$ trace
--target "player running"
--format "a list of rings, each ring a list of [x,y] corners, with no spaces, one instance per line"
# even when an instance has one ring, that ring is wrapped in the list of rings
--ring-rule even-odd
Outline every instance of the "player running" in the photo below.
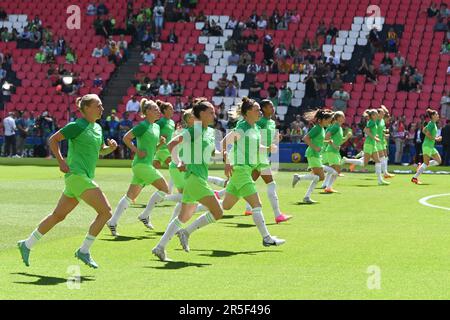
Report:
[[[275,216],[275,222],[278,224],[287,221],[293,217],[282,213],[281,214],[276,187],[276,183],[273,178],[270,161],[269,162],[270,152],[262,154],[264,158],[258,166],[252,171],[252,178],[255,182],[260,176],[267,185],[267,195]],[[257,124],[261,130],[262,135],[261,137],[263,145],[270,146],[274,143],[277,143],[279,139],[276,135],[277,133],[275,121],[272,118],[275,112],[273,103],[269,100],[262,100],[260,105],[263,115]],[[250,204],[247,201],[245,215],[251,215],[252,213]]]
[[[145,186],[152,185],[158,190],[158,194],[162,197],[165,197],[169,191],[168,185],[163,176],[153,165],[153,159],[157,149],[165,143],[165,137],[160,135],[160,126],[154,122],[160,117],[160,110],[157,104],[153,100],[142,99],[140,103],[142,113],[146,119],[127,132],[123,139],[125,144],[135,155],[132,164],[133,177],[130,185],[127,194],[121,198],[112,218],[107,224],[113,236],[118,236],[117,229],[117,225],[120,218],[124,212],[129,206],[139,195]],[[138,218],[147,228],[152,230],[153,228],[148,218],[140,216]],[[137,146],[134,145],[133,141],[136,137],[137,142]]]
[[[97,236],[111,216],[111,207],[105,195],[94,181],[96,164],[100,155],[107,155],[113,152],[117,147],[116,141],[108,139],[105,146],[101,126],[95,122],[100,119],[104,110],[100,98],[94,94],[88,94],[76,100],[77,108],[81,112],[82,117],[70,123],[49,138],[50,149],[58,161],[60,170],[65,174],[65,188],[57,205],[52,214],[48,215],[32,233],[29,238],[18,242],[18,246],[22,259],[26,266],[30,265],[29,261],[30,251],[36,243],[56,225],[64,220],[82,200],[96,210],[97,216],[91,225],[87,235],[82,245],[75,253],[75,257],[90,267],[98,268],[97,263],[91,258],[90,249]],[[67,162],[63,157],[58,143],[67,139],[69,143]]]
[[[160,169],[164,164],[169,165],[171,161],[171,156],[169,151],[167,147],[167,143],[172,139],[173,134],[175,131],[175,124],[172,118],[174,113],[174,109],[171,103],[161,101],[157,99],[156,103],[158,106],[162,115],[161,119],[156,122],[160,128],[160,134],[165,137],[166,143],[161,146],[154,157],[153,165],[156,169]]]
[[[435,142],[442,142],[442,136],[437,136],[437,126],[436,124],[439,120],[439,113],[435,110],[431,109],[427,109],[426,114],[430,120],[426,126],[423,131],[425,137],[424,141],[422,145],[423,158],[424,162],[418,166],[417,172],[411,180],[414,183],[420,185],[421,183],[418,178],[428,167],[436,166],[440,165],[442,161],[439,153],[435,147]]]
[[[376,120],[378,131],[378,136],[380,140],[377,144],[378,153],[381,164],[381,168],[383,175],[384,173],[384,178],[388,179],[394,177],[395,175],[388,173],[388,144],[386,140],[386,136],[388,131],[386,129],[386,123],[385,119],[389,119],[389,112],[387,108],[382,104],[378,110],[378,119]]]
[[[292,187],[294,187],[298,182],[302,180],[311,182],[303,201],[305,203],[312,204],[317,202],[311,199],[311,194],[319,181],[323,181],[325,177],[324,172],[324,168],[328,169],[326,173],[330,172],[337,176],[337,172],[331,168],[323,166],[321,157],[321,153],[324,147],[325,131],[325,127],[329,126],[333,117],[333,112],[325,109],[318,109],[318,110],[305,113],[304,117],[306,121],[315,123],[315,125],[305,136],[303,140],[308,146],[306,153],[308,164],[308,168],[312,170],[312,173],[304,175],[295,174],[293,177]]]
[[[377,143],[379,143],[380,139],[378,135],[378,128],[376,122],[378,118],[378,111],[375,109],[369,109],[364,112],[363,116],[367,118],[368,120],[364,131],[366,135],[366,140],[365,140],[363,149],[364,153],[364,157],[360,159],[350,159],[343,157],[345,163],[353,165],[358,165],[363,167],[367,165],[371,158],[375,163],[375,170],[377,177],[379,186],[389,185],[390,183],[383,180],[382,171],[382,167],[378,153]]]
[[[169,150],[175,148],[178,144],[183,143],[183,161],[175,160],[179,164],[178,169],[182,171],[186,171],[185,178],[186,182],[185,185],[190,187],[183,189],[182,207],[179,216],[170,222],[164,234],[157,245],[152,249],[152,253],[158,257],[161,261],[169,261],[165,248],[170,240],[178,231],[182,229],[184,223],[188,222],[191,218],[195,211],[199,202],[210,210],[201,216],[194,222],[196,229],[220,219],[223,215],[223,211],[212,189],[208,184],[208,166],[215,151],[215,143],[214,130],[208,126],[214,123],[215,117],[215,113],[213,105],[205,99],[198,99],[194,102],[193,113],[198,122],[183,132],[182,138],[172,141],[169,145]]]
[[[342,125],[345,123],[345,116],[342,111],[334,112],[332,123],[333,124],[326,129],[325,141],[328,141],[328,145],[325,146],[323,156],[323,163],[329,165],[335,170],[336,174],[331,173],[333,172],[328,173],[325,179],[324,185],[326,193],[332,193],[336,192],[332,187],[337,178],[341,172],[341,164],[342,160],[340,152],[341,145],[345,143],[352,136],[352,132],[350,130],[344,138]]]

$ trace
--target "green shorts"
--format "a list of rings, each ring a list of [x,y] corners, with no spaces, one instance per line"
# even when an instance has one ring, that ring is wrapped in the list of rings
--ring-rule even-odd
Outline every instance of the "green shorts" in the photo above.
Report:
[[[87,177],[73,174],[65,175],[65,188],[63,192],[67,197],[71,198],[75,198],[79,201],[82,194],[87,190],[99,188],[98,187],[97,183],[91,179]]]
[[[181,172],[180,169],[179,171],[175,164],[171,163],[169,167],[169,171],[170,177],[171,177],[175,187],[180,190],[183,190],[185,186],[186,181],[185,178],[185,172]]]
[[[150,185],[154,182],[158,180],[163,178],[162,174],[155,168],[152,165],[138,164],[132,167],[133,175],[133,176],[131,184],[134,185],[139,185],[143,187]]]
[[[376,145],[365,143],[363,149],[364,153],[370,155],[378,151]]]
[[[436,148],[432,147],[422,146],[422,154],[431,157],[438,153],[438,150]]]
[[[160,161],[161,165],[164,165],[166,161],[171,155],[170,151],[166,148],[162,149],[159,149],[156,153],[154,157],[154,160]]]
[[[377,145],[377,150],[379,151],[383,151],[387,149],[387,145],[385,141],[380,141],[382,142],[378,142]]]
[[[189,204],[193,204],[197,203],[202,199],[209,196],[214,196],[214,192],[209,185],[207,181],[191,173],[186,180],[185,184],[189,186],[189,188],[185,188],[183,191],[182,203]]]
[[[322,157],[313,157],[309,156],[311,157],[307,157],[308,167],[309,168],[321,168],[323,165]]]
[[[331,166],[335,165],[337,166],[341,165],[342,158],[340,154],[336,152],[326,152],[323,154],[323,162],[324,164],[328,164]],[[324,160],[325,158],[327,161]]]
[[[257,193],[256,185],[252,178],[252,172],[254,168],[247,166],[234,166],[233,169],[233,173],[228,184],[226,188],[226,192],[238,198],[244,198],[252,195]]]

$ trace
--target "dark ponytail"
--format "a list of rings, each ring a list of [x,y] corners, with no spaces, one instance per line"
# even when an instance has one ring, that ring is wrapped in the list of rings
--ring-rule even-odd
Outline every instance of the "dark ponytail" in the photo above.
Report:
[[[303,117],[307,122],[319,123],[317,122],[324,120],[332,119],[334,115],[334,112],[330,110],[326,109],[318,109],[314,111],[306,112]]]
[[[426,110],[426,114],[429,119],[431,119],[433,115],[435,115],[439,113],[436,110],[429,108]]]

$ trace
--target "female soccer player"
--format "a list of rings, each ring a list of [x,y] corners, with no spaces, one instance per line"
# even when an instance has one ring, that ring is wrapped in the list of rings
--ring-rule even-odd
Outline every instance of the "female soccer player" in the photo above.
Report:
[[[329,126],[333,116],[333,112],[325,109],[318,109],[318,110],[305,113],[304,117],[306,121],[315,123],[315,125],[305,136],[303,140],[308,146],[306,153],[308,163],[308,167],[312,170],[312,173],[304,175],[295,174],[293,177],[292,188],[301,180],[311,181],[311,182],[303,201],[308,204],[312,204],[316,202],[310,198],[313,191],[318,182],[324,180],[324,168],[321,157],[321,153],[323,148],[325,135],[325,127]],[[338,174],[332,169],[330,170],[327,168],[329,172],[333,172],[333,174]]]
[[[419,166],[416,173],[410,182],[417,184],[421,184],[418,178],[424,172],[426,168],[440,165],[442,161],[439,153],[435,147],[435,142],[439,142],[442,140],[442,136],[437,136],[437,126],[436,124],[439,120],[439,113],[435,110],[431,109],[427,109],[426,114],[430,120],[427,125],[422,132],[426,135],[422,146],[423,158],[424,162]]]
[[[161,173],[152,165],[154,156],[157,149],[165,143],[165,137],[160,135],[160,128],[155,122],[160,116],[160,111],[158,105],[151,100],[142,99],[140,103],[142,113],[146,119],[125,134],[123,140],[125,144],[135,155],[132,164],[133,177],[130,185],[127,194],[121,198],[112,218],[107,224],[113,236],[118,236],[117,229],[118,222],[122,214],[139,195],[145,186],[152,185],[158,190],[158,194],[163,198],[168,194],[169,190],[167,183]],[[150,223],[148,218],[139,216],[139,220],[149,229],[154,229]],[[137,147],[132,142],[135,137],[137,141]]]
[[[350,159],[343,157],[345,163],[362,166],[366,166],[372,158],[375,163],[375,170],[378,180],[378,185],[387,185],[391,184],[383,180],[382,173],[382,168],[379,156],[378,155],[377,143],[381,141],[378,136],[378,130],[376,122],[378,118],[378,111],[375,109],[369,109],[364,112],[363,116],[368,118],[368,120],[364,131],[366,135],[366,138],[363,149],[364,153],[364,157],[360,159]]]
[[[179,171],[177,165],[172,158],[169,168],[169,172],[171,179],[174,183],[174,185],[177,189],[178,193],[169,195],[167,195],[162,199],[157,192],[153,194],[147,206],[140,216],[140,219],[145,219],[149,221],[151,220],[151,213],[156,205],[164,201],[171,201],[178,202],[174,209],[172,217],[170,221],[179,215],[181,207],[182,194],[185,186],[185,182],[184,172]],[[191,109],[184,111],[183,118],[185,130],[194,126],[195,119]],[[218,177],[212,177],[208,176],[208,182],[215,184],[223,188],[226,184],[226,180]],[[215,193],[218,198],[219,197],[224,194],[224,190]],[[196,212],[203,211],[204,207],[199,205]],[[177,149],[178,155],[182,155],[182,148]],[[182,134],[175,137],[169,143],[176,139],[178,140],[182,135]]]
[[[282,213],[281,213],[279,205],[278,196],[276,190],[276,182],[274,181],[269,160],[270,156],[270,153],[264,153],[259,165],[252,171],[252,178],[255,182],[260,176],[267,185],[267,194],[275,216],[275,222],[278,224],[287,221],[293,217]],[[257,124],[261,130],[262,145],[270,146],[274,143],[278,142],[278,137],[275,136],[277,131],[275,122],[272,118],[275,112],[273,103],[269,100],[262,100],[260,105],[263,115]],[[252,215],[252,210],[250,204],[247,202],[245,215]]]
[[[252,217],[263,239],[263,246],[278,246],[284,244],[285,240],[270,235],[265,224],[261,202],[256,187],[255,182],[252,178],[252,173],[259,163],[259,155],[261,151],[262,155],[268,151],[275,151],[275,147],[269,147],[260,145],[261,140],[259,127],[256,124],[260,116],[260,106],[254,100],[244,97],[241,104],[238,108],[237,113],[243,116],[244,120],[240,121],[235,128],[222,141],[222,152],[225,163],[225,174],[230,180],[227,186],[225,195],[222,205],[224,210],[231,210],[241,197],[249,203],[252,208]],[[205,219],[200,217],[187,228],[179,231],[178,236],[184,251],[189,252],[189,246],[188,241],[190,236],[194,231],[215,221],[214,219]],[[233,168],[231,165],[228,158],[228,145],[233,145]]]
[[[17,242],[24,264],[29,267],[29,257],[32,247],[57,224],[63,221],[70,212],[78,205],[81,199],[96,210],[97,216],[91,225],[88,233],[82,245],[75,253],[75,257],[90,267],[98,268],[97,264],[90,255],[90,249],[95,239],[111,216],[111,207],[105,195],[94,181],[96,165],[99,155],[107,155],[113,152],[117,147],[116,141],[108,139],[106,146],[103,139],[102,128],[95,122],[102,117],[103,107],[100,98],[94,94],[88,94],[76,100],[78,109],[82,114],[82,118],[70,123],[53,135],[49,140],[50,149],[58,161],[60,170],[65,174],[65,189],[55,210],[41,222],[37,229],[33,231],[28,239]],[[65,139],[69,140],[69,145],[67,163],[60,152],[59,143]]]
[[[380,160],[382,168],[382,173],[384,174],[384,178],[388,179],[396,176],[391,174],[388,171],[388,153],[387,148],[388,144],[386,140],[386,124],[385,119],[389,117],[389,112],[387,108],[382,104],[378,110],[378,118],[376,122],[378,130],[378,136],[380,140],[377,144],[378,153]]]
[[[345,116],[342,111],[334,112],[333,120],[333,124],[327,129],[325,137],[325,141],[329,141],[327,146],[324,147],[323,162],[329,165],[335,170],[336,174],[328,173],[325,179],[325,193],[332,193],[336,192],[332,187],[338,176],[341,172],[341,163],[342,159],[340,153],[340,149],[341,145],[345,143],[352,135],[352,133],[350,130],[344,138],[342,126],[345,122]]]
[[[208,177],[208,167],[212,155],[215,151],[215,139],[213,129],[208,126],[214,123],[215,115],[214,107],[205,99],[198,99],[194,102],[193,111],[194,117],[200,121],[193,126],[184,131],[182,138],[174,140],[169,144],[169,150],[173,150],[177,144],[183,143],[183,161],[177,161],[179,170],[186,171],[185,176],[185,185],[190,187],[183,189],[183,195],[181,211],[179,216],[170,222],[164,234],[157,245],[152,249],[152,253],[158,257],[161,261],[171,261],[167,257],[165,248],[170,240],[178,231],[182,229],[183,224],[190,220],[196,209],[198,203],[202,204],[210,210],[204,214],[195,221],[195,227],[199,228],[221,218],[223,214],[222,209],[207,181]]]
[[[161,119],[156,122],[160,128],[160,134],[165,137],[167,144],[172,138],[173,134],[175,131],[175,124],[172,118],[174,113],[174,109],[171,103],[159,101],[158,99],[156,102],[163,116]],[[157,152],[154,158],[153,165],[156,169],[161,169],[163,164],[169,165],[171,161],[171,156],[166,144],[164,144]]]

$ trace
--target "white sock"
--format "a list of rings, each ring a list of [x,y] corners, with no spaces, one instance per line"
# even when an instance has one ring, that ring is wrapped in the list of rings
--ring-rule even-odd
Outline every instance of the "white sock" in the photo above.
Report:
[[[182,205],[182,204],[180,201],[175,207],[171,218],[170,221],[171,221],[178,217],[181,211]]]
[[[301,180],[309,181],[312,181],[316,179],[316,178],[320,178],[316,175],[311,173],[312,174],[300,175],[299,176]]]
[[[115,211],[112,218],[108,221],[108,225],[116,226],[121,216],[124,212],[129,206],[131,202],[131,198],[130,200],[127,196],[123,196],[119,202]]]
[[[382,174],[387,174],[387,164],[386,157],[382,156],[384,157],[380,157],[381,169]]]
[[[156,204],[162,202],[165,198],[167,194],[166,193],[161,191],[156,191],[151,197],[145,209],[141,214],[139,217],[139,218],[144,219],[149,217]]]
[[[322,189],[327,188],[328,185],[332,177],[332,174],[331,173],[327,173],[327,174],[324,181],[322,185]]]
[[[310,198],[312,193],[315,188],[317,184],[320,179],[320,177],[316,175],[312,174],[309,176],[312,176],[312,180],[306,194],[305,193],[305,198]]]
[[[170,179],[168,184],[169,194],[171,194],[173,189],[174,185],[173,179]]]
[[[279,204],[278,197],[276,190],[276,182],[274,181],[270,182],[272,183],[267,184],[267,194],[275,216],[276,218],[282,214],[279,208]]]
[[[97,238],[91,235],[87,234],[85,239],[80,249],[80,252],[85,254],[88,253],[89,253],[90,248],[95,240]]]
[[[380,182],[381,184],[383,180],[382,176],[381,163],[375,163],[375,172],[377,176],[379,184]]]
[[[335,174],[333,174],[330,179],[329,184],[328,182],[327,188],[331,189],[338,176],[338,174],[333,175]]]
[[[344,162],[348,164],[352,164],[357,165],[363,167],[364,167],[364,158],[360,158],[362,159],[344,159]]]
[[[217,192],[220,198],[221,198],[225,195],[226,191],[226,189],[221,189],[223,190],[220,190]]]
[[[330,186],[329,185],[333,177],[338,175],[337,171],[333,168],[328,166],[323,166],[325,172],[327,172],[327,176],[325,180],[324,184],[326,188],[330,188]]]
[[[39,229],[37,229],[33,231],[29,237],[25,242],[26,247],[31,250],[32,248],[43,236],[38,230]]]
[[[192,234],[195,231],[207,225],[215,222],[216,221],[213,215],[208,211],[199,217],[190,225],[184,230],[186,230],[188,234]]]
[[[439,165],[439,162],[435,160],[431,160],[430,162],[429,160],[429,164],[428,167],[437,166]]]
[[[176,218],[170,222],[164,234],[160,240],[157,246],[164,249],[167,245],[168,243],[171,239],[182,227],[183,226],[181,222],[178,218]]]
[[[418,169],[415,175],[414,174],[414,178],[418,178],[425,170],[428,166],[424,163],[422,163],[420,167]]]
[[[182,193],[175,193],[177,194],[166,195],[164,201],[180,202],[181,201],[183,196]]]
[[[252,208],[248,202],[246,202],[246,212],[251,212],[252,210]]]
[[[252,209],[252,214],[253,220],[259,231],[262,237],[265,238],[269,236],[270,236],[270,234],[266,227],[264,217],[262,213],[262,209],[261,207],[257,207]]]
[[[223,188],[226,180],[219,177],[212,176],[208,176],[208,182]]]

